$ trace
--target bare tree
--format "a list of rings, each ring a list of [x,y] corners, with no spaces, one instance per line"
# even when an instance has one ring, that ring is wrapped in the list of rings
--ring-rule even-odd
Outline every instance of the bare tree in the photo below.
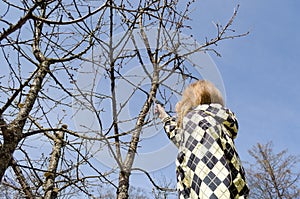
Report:
[[[4,28],[0,35],[1,47],[1,57],[6,65],[1,71],[1,98],[0,121],[1,130],[0,163],[0,178],[3,186],[8,186],[20,193],[20,197],[31,198],[54,198],[58,196],[75,195],[79,192],[92,197],[88,190],[87,181],[106,181],[104,175],[94,167],[89,167],[96,173],[88,176],[82,175],[81,169],[85,168],[90,156],[78,138],[65,135],[68,126],[62,123],[66,121],[67,114],[70,114],[70,105],[72,94],[69,90],[71,83],[67,84],[78,66],[72,64],[77,60],[80,60],[94,45],[93,34],[99,30],[102,24],[100,15],[107,8],[106,3],[102,2],[98,5],[89,5],[82,2],[75,2],[49,1],[23,1],[11,3],[7,1],[1,1],[1,7],[3,11],[0,21]],[[91,24],[86,28],[88,21],[90,17],[96,17],[98,23]]]
[[[274,153],[273,146],[271,142],[263,145],[259,143],[250,150],[249,151],[250,155],[255,159],[255,163],[251,164],[251,166],[248,171],[248,178],[249,184],[251,191],[251,198],[257,199],[261,198],[278,199],[286,199],[299,198],[300,194],[299,182],[300,176],[300,172],[298,168],[300,160],[298,156],[289,155],[287,150],[284,150],[278,153]]]
[[[175,191],[169,188],[157,186],[148,171],[133,167],[141,140],[141,133],[155,124],[151,109],[157,96],[172,110],[170,103],[175,94],[179,94],[184,84],[196,78],[193,73],[193,67],[199,63],[191,63],[189,56],[196,53],[208,51],[218,52],[211,46],[222,40],[244,36],[249,33],[237,34],[230,28],[237,14],[237,9],[226,25],[216,24],[217,36],[206,40],[200,44],[191,39],[191,37],[181,34],[183,30],[190,28],[184,24],[189,19],[190,7],[193,1],[186,1],[184,5],[179,6],[177,0],[140,0],[135,2],[106,0],[98,1],[56,1],[52,0],[38,1],[22,1],[11,3],[5,0],[0,3],[1,9],[0,23],[4,28],[0,34],[1,57],[4,67],[0,75],[0,170],[1,188],[8,187],[24,198],[65,198],[85,196],[92,198],[102,197],[97,191],[101,184],[105,184],[115,190],[117,198],[128,198],[130,184],[129,179],[133,170],[145,173],[153,184],[154,188],[163,191]],[[108,150],[116,166],[106,169],[95,163],[95,155],[103,153],[104,149]],[[125,106],[138,101],[130,116],[124,118]],[[128,72],[137,64],[141,73],[132,75]],[[182,84],[181,88],[176,88],[167,81],[171,79],[176,80],[174,84]],[[121,84],[131,88],[129,92],[120,91]],[[83,121],[89,115],[93,116],[93,121]]]

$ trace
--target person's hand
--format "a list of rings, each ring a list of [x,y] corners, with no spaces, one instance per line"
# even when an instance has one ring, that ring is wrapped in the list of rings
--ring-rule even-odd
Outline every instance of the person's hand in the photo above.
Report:
[[[161,105],[160,104],[156,104],[154,113],[159,115],[157,116],[162,120],[166,119],[165,118],[169,117],[169,116],[165,111],[164,107]]]

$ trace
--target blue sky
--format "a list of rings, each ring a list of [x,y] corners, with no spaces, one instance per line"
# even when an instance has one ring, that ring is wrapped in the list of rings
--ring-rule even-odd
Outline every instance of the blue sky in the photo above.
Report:
[[[249,35],[243,38],[239,38],[222,42],[217,49],[221,53],[222,57],[212,56],[222,75],[226,91],[227,99],[227,106],[233,110],[237,115],[239,119],[240,127],[239,138],[235,141],[243,160],[248,160],[248,155],[247,150],[258,142],[263,143],[270,141],[274,143],[275,151],[288,149],[290,153],[299,154],[299,149],[297,141],[300,137],[299,131],[300,123],[299,103],[300,101],[300,87],[299,80],[300,70],[299,65],[300,57],[300,53],[298,48],[300,44],[300,39],[298,35],[300,28],[299,15],[297,10],[300,6],[300,2],[295,0],[281,1],[260,1],[256,0],[236,1],[228,1],[215,0],[211,1],[198,1],[195,6],[204,12],[209,12],[209,9],[201,9],[205,7],[212,8],[212,13],[202,13],[201,15],[208,15],[206,20],[202,21],[211,24],[209,21],[225,22],[230,16],[236,4],[240,4],[239,12],[233,26],[239,33],[250,31]],[[193,26],[194,31],[201,30],[201,26]],[[213,28],[208,30],[213,32]]]
[[[249,35],[243,38],[239,38],[222,42],[216,48],[222,56],[221,58],[211,55],[221,73],[225,85],[227,106],[235,112],[239,120],[240,129],[236,144],[239,153],[243,161],[252,162],[253,160],[247,152],[257,143],[266,143],[272,140],[275,152],[287,149],[292,155],[299,155],[300,123],[300,87],[299,80],[300,70],[299,66],[300,58],[300,39],[298,35],[300,31],[299,12],[300,2],[296,0],[278,1],[280,0],[267,0],[263,1],[255,0],[232,1],[216,0],[206,0],[202,1],[197,1],[194,5],[195,10],[190,17],[194,20],[189,23],[193,26],[192,34],[200,43],[204,36],[212,36],[216,33],[212,22],[219,22],[224,24],[231,16],[236,5],[240,3],[239,13],[232,27],[239,33],[250,31]],[[175,167],[171,165],[168,169],[159,171],[153,175],[159,177],[160,173],[165,174],[172,171]]]

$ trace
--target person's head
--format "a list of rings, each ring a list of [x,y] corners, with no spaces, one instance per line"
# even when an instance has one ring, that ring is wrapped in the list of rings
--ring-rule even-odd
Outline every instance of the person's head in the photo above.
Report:
[[[223,98],[220,91],[210,82],[206,80],[199,80],[189,85],[183,92],[182,99],[176,105],[176,110],[178,117],[178,126],[181,126],[182,120],[185,115],[193,108],[199,105],[204,104],[218,103],[224,106],[224,103]]]

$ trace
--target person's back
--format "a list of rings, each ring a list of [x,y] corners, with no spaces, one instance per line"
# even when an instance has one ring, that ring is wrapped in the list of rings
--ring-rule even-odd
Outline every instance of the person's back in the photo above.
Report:
[[[160,113],[160,117],[164,122],[165,131],[169,137],[179,149],[178,156],[176,162],[177,188],[180,199],[184,198],[195,199],[227,199],[248,198],[249,190],[245,178],[245,173],[235,148],[233,139],[237,136],[238,124],[234,115],[230,110],[223,107],[223,102],[218,93],[217,94],[204,92],[207,98],[204,101],[199,100],[196,104],[192,101],[193,97],[190,90],[198,87],[196,86],[190,86],[185,91],[183,95],[183,100],[179,102],[176,108],[179,118],[172,118],[165,113],[162,107],[158,107]],[[194,84],[208,84],[213,85],[205,81],[199,81]],[[210,96],[217,95],[216,100],[208,99],[208,93]],[[207,89],[202,85],[199,88],[217,92],[213,88]],[[181,108],[189,103],[188,111]],[[180,119],[180,111],[185,112]]]

